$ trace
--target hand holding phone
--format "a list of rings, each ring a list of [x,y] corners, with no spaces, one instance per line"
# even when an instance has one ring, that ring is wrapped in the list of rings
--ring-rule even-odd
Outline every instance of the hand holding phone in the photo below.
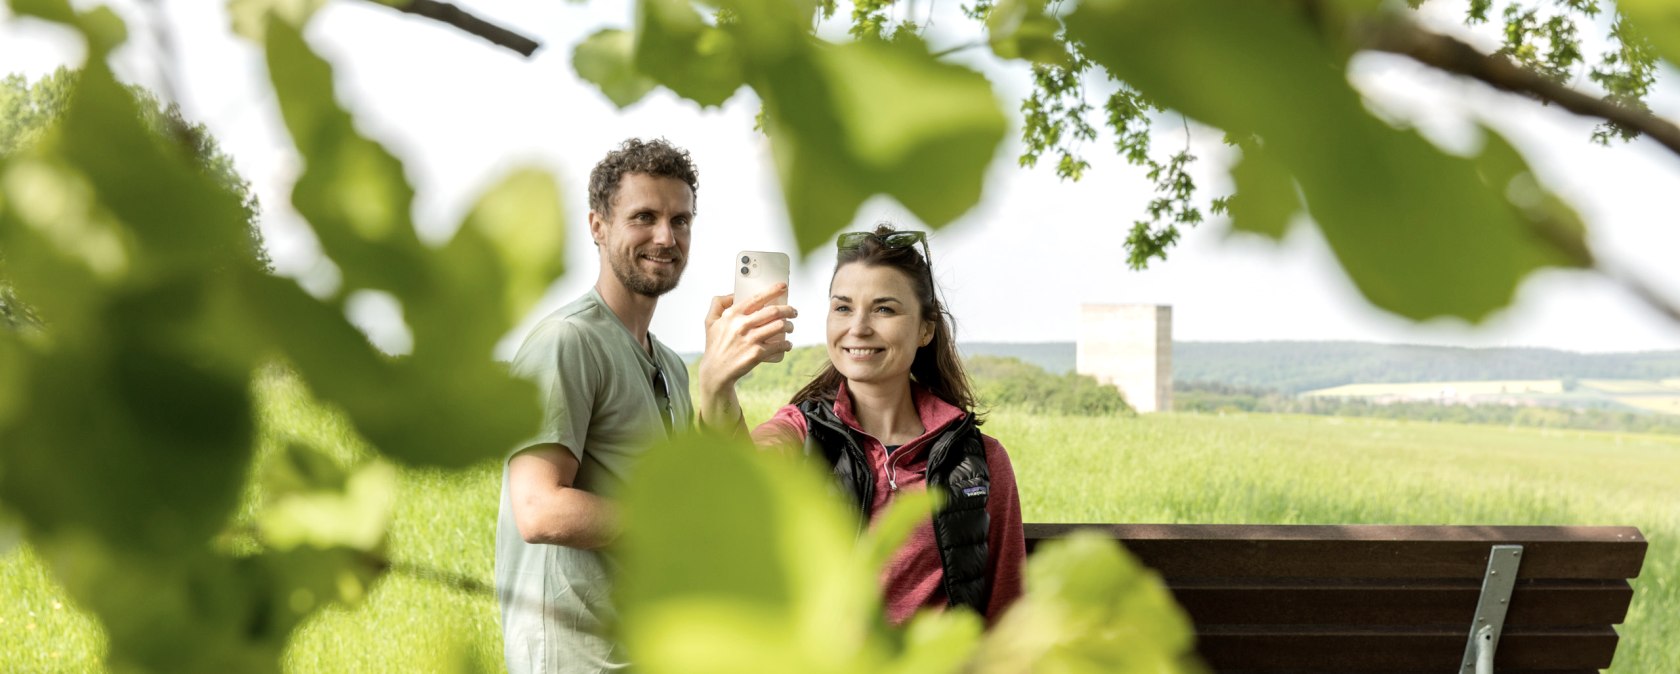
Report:
[[[792,346],[787,337],[793,328],[792,320],[798,312],[788,305],[787,285],[790,263],[787,254],[759,251],[740,251],[731,260],[734,294],[714,296],[705,320],[706,346],[698,367],[697,408],[702,424],[730,432],[746,432],[735,390],[735,384],[761,362],[781,362]]]

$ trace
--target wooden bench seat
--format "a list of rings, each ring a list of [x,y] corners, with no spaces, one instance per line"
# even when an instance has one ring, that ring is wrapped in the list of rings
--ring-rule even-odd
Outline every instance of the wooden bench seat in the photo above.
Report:
[[[1624,621],[1634,592],[1627,580],[1638,576],[1648,544],[1634,527],[1221,525],[1026,524],[1027,549],[1077,528],[1095,529],[1123,543],[1140,561],[1158,571],[1196,626],[1199,654],[1214,671],[1235,673],[1328,672],[1460,672],[1494,545],[1522,547],[1513,557],[1518,572],[1498,638],[1494,669],[1499,672],[1592,672],[1610,666],[1619,637],[1613,626]]]

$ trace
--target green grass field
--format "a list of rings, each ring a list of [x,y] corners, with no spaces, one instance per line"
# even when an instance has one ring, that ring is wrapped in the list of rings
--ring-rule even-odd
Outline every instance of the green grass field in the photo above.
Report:
[[[1117,419],[1028,416],[1005,411],[992,414],[985,429],[1008,446],[1019,477],[1027,521],[1100,522],[1511,524],[1637,525],[1652,542],[1612,672],[1680,672],[1680,570],[1680,437],[1313,417],[1164,415]],[[400,573],[386,577],[357,607],[328,609],[297,633],[286,655],[289,672],[382,672],[500,671],[500,644],[494,600]],[[405,469],[390,547],[395,560],[489,582],[499,473],[493,463],[459,474]],[[0,669],[10,672],[99,671],[101,640],[96,624],[75,609],[26,548],[0,558]],[[364,455],[340,421],[311,404],[292,386],[279,380],[261,388],[265,426],[261,462],[286,440],[303,440],[332,450],[344,459]],[[760,395],[748,398],[749,418],[763,419],[775,399]],[[249,494],[245,517],[259,499]]]

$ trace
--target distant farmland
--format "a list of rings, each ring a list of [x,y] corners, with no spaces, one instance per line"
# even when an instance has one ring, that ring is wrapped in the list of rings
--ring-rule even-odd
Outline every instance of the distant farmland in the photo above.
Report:
[[[1308,342],[1178,342],[1173,343],[1172,366],[1175,384],[1217,384],[1279,391],[1293,394],[1358,383],[1542,380],[1616,380],[1661,381],[1680,378],[1680,351],[1621,353],[1581,353],[1539,348],[1467,348],[1332,341]],[[1015,343],[961,342],[959,347],[965,356],[984,355],[1015,357],[1056,374],[1075,370],[1077,346],[1072,342]]]
[[[1529,380],[1453,381],[1349,384],[1303,392],[1302,397],[1363,399],[1374,403],[1427,402],[1446,404],[1496,404],[1578,408],[1593,408],[1651,412],[1680,415],[1680,379],[1650,380],[1622,379],[1590,379],[1575,381],[1560,379]]]

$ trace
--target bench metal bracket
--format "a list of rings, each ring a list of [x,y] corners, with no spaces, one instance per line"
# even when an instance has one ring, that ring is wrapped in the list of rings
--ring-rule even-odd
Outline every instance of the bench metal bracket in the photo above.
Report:
[[[1473,672],[1477,674],[1492,674],[1494,654],[1500,638],[1521,559],[1522,545],[1494,545],[1490,553],[1487,571],[1484,576],[1478,603],[1459,672]]]

